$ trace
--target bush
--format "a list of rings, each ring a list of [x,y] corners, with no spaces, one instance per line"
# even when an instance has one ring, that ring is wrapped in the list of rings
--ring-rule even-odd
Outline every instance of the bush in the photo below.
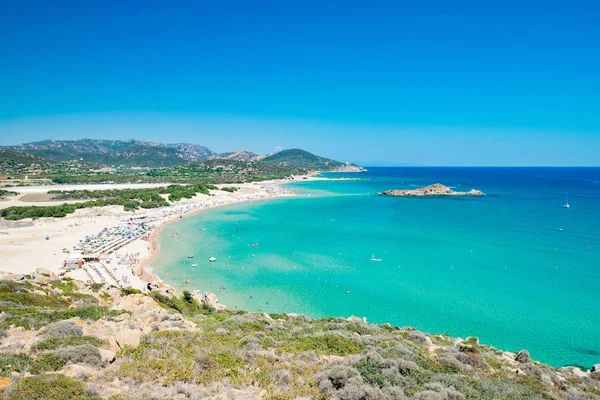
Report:
[[[95,321],[103,317],[108,317],[115,316],[128,312],[121,310],[110,310],[105,307],[91,306],[74,309],[69,309],[49,310],[32,307],[16,308],[11,308],[4,319],[0,321],[0,327],[7,327],[11,325],[19,326],[28,329],[38,329],[48,324],[58,321],[66,320],[77,317],[87,321]]]
[[[64,366],[64,362],[52,354],[44,354],[34,358],[26,354],[21,353],[19,354],[0,354],[0,375],[5,376],[9,375],[12,372],[16,372],[20,373],[25,372],[29,372],[33,374],[37,374],[46,372],[59,370]]]
[[[351,354],[356,354],[360,352],[364,346],[357,344],[354,340],[338,335],[326,333],[328,334],[309,336],[303,336],[289,342],[284,346],[283,350],[292,352],[307,351],[314,351],[320,355],[332,355],[345,356]]]
[[[57,349],[52,354],[65,363],[69,363],[95,365],[101,364],[101,356],[98,349],[90,344],[84,344],[77,346],[70,346]]]
[[[121,291],[122,295],[125,296],[133,294],[139,294],[143,293],[139,290],[134,288],[126,287],[124,288],[122,288]]]
[[[351,384],[362,384],[362,379],[358,371],[354,368],[346,365],[337,364],[323,371],[316,376],[316,381],[322,393],[330,394],[335,391],[340,390]]]
[[[62,400],[83,399],[87,397],[87,393],[83,383],[75,379],[67,377],[61,374],[53,374],[49,375],[32,376],[22,379],[9,387],[5,396],[6,400],[40,400],[45,399]]]
[[[376,363],[371,360],[367,359],[362,359],[356,364],[356,368],[362,377],[364,382],[372,386],[382,388],[384,385],[386,380],[384,375],[381,372],[379,367]]]
[[[48,325],[43,329],[42,334],[45,336],[52,338],[60,338],[70,336],[82,336],[83,332],[82,327],[70,321],[59,321]]]
[[[85,344],[91,345],[95,347],[99,347],[105,344],[105,341],[93,336],[68,336],[64,337],[56,337],[44,340],[32,346],[32,350],[36,351],[43,350],[54,350],[62,347],[73,346],[77,346]]]

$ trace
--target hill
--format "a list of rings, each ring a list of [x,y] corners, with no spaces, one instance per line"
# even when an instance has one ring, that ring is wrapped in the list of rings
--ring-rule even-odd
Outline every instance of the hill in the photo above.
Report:
[[[209,157],[209,159],[224,159],[240,161],[258,161],[263,159],[267,156],[263,155],[260,155],[256,153],[246,150],[242,151],[233,151],[219,154]]]
[[[600,364],[585,372],[575,367],[555,368],[533,361],[527,351],[505,352],[479,343],[477,338],[458,339],[445,335],[426,334],[410,328],[370,324],[358,317],[313,319],[299,314],[268,314],[225,309],[214,294],[184,291],[181,296],[172,287],[155,287],[151,292],[60,278],[45,269],[30,275],[0,274],[0,297],[3,314],[0,323],[0,396],[5,399],[186,399],[217,398],[240,399],[441,400],[600,399]]]
[[[43,158],[56,161],[72,161],[76,160],[101,165],[116,166],[158,168],[178,166],[193,161],[205,159],[214,154],[211,150],[201,145],[185,143],[168,144],[140,141],[134,139],[122,141],[113,140],[80,139],[82,140],[49,140],[6,147],[9,149],[21,151]]]
[[[349,166],[349,165],[327,158],[318,156],[304,150],[298,149],[288,149],[268,156],[262,159],[261,162],[266,163],[286,165],[291,167],[319,171],[332,171],[343,170]],[[351,166],[357,169],[361,169],[359,166]]]
[[[44,170],[56,166],[55,162],[37,157],[36,156],[19,151],[4,149],[0,148],[0,174],[16,175],[28,173],[28,171],[35,170]]]
[[[261,155],[247,150],[241,151],[234,151],[218,154],[204,146],[191,143],[181,143],[167,144],[134,140],[106,140],[83,139],[79,140],[48,140],[3,147],[7,150],[18,151],[22,158],[27,154],[43,159],[59,162],[71,162],[86,163],[111,167],[136,168],[167,168],[178,167],[194,162],[210,160],[226,160],[250,162],[260,161],[261,163],[305,170],[320,171],[354,172],[363,170],[358,166],[344,163],[315,155],[307,151],[299,149],[284,150],[270,155]]]

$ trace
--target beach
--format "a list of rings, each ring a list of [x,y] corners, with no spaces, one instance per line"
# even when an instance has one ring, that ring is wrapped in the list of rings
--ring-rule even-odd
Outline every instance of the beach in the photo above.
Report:
[[[87,281],[106,281],[124,286],[145,287],[148,281],[156,281],[150,265],[158,249],[155,239],[157,233],[162,227],[191,213],[228,204],[284,196],[294,196],[293,192],[281,186],[289,180],[270,181],[236,184],[237,191],[210,190],[210,195],[198,194],[190,199],[184,199],[167,207],[148,210],[124,211],[122,206],[81,209],[62,218],[41,218],[36,220],[0,221],[0,271],[25,274],[42,267],[55,274],[64,272],[65,261],[70,257],[88,256],[97,258],[101,265],[91,263],[68,273],[75,278]],[[100,190],[126,188],[143,188],[165,186],[169,184],[138,184],[120,185],[59,185],[13,188],[19,195],[0,202],[0,207],[62,204],[66,201],[50,201],[46,193],[50,190]],[[299,176],[293,180],[302,180],[307,177]],[[233,185],[216,185],[220,187]]]

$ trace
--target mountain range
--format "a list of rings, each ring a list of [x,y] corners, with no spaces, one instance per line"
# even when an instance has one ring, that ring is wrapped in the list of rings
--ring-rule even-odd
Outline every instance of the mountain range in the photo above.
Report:
[[[216,154],[204,146],[188,143],[163,144],[161,143],[140,141],[133,139],[121,141],[117,140],[106,140],[83,139],[79,140],[48,140],[5,147],[12,150],[16,150],[54,161],[81,161],[94,164],[107,165],[118,165],[130,167],[142,167],[155,168],[179,166],[192,161],[205,159]]]
[[[318,156],[301,149],[289,149],[267,155],[261,155],[247,150],[241,151],[234,151],[218,154],[205,146],[191,143],[182,143],[166,144],[155,142],[140,141],[135,139],[121,140],[109,140],[81,139],[79,140],[48,140],[3,147],[3,149],[15,151],[15,157],[23,158],[26,154],[47,160],[56,161],[75,161],[98,165],[149,168],[164,168],[180,166],[196,161],[200,161],[212,159],[223,159],[239,161],[259,161],[272,164],[279,164],[303,169],[329,171],[336,170],[360,169],[358,166],[350,166],[328,158]]]

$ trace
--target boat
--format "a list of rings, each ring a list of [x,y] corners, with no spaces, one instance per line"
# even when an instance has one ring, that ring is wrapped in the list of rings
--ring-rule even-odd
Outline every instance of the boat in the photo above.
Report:
[[[381,262],[382,260],[381,258],[377,257],[374,255],[373,254],[370,260],[373,261],[377,262]]]
[[[252,244],[253,249],[254,248],[257,248],[259,246],[258,243],[256,243]]]
[[[566,200],[564,206],[563,204],[563,208],[567,208],[566,209],[570,208],[570,205],[568,201],[568,194],[569,193],[565,192],[565,198]]]
[[[217,259],[213,256],[214,257],[210,257],[209,261],[211,262],[215,262],[216,260]]]
[[[198,264],[194,264],[196,263],[192,264],[191,263],[191,267],[197,267]]]
[[[193,255],[188,255],[187,258],[192,259],[196,256]]]

